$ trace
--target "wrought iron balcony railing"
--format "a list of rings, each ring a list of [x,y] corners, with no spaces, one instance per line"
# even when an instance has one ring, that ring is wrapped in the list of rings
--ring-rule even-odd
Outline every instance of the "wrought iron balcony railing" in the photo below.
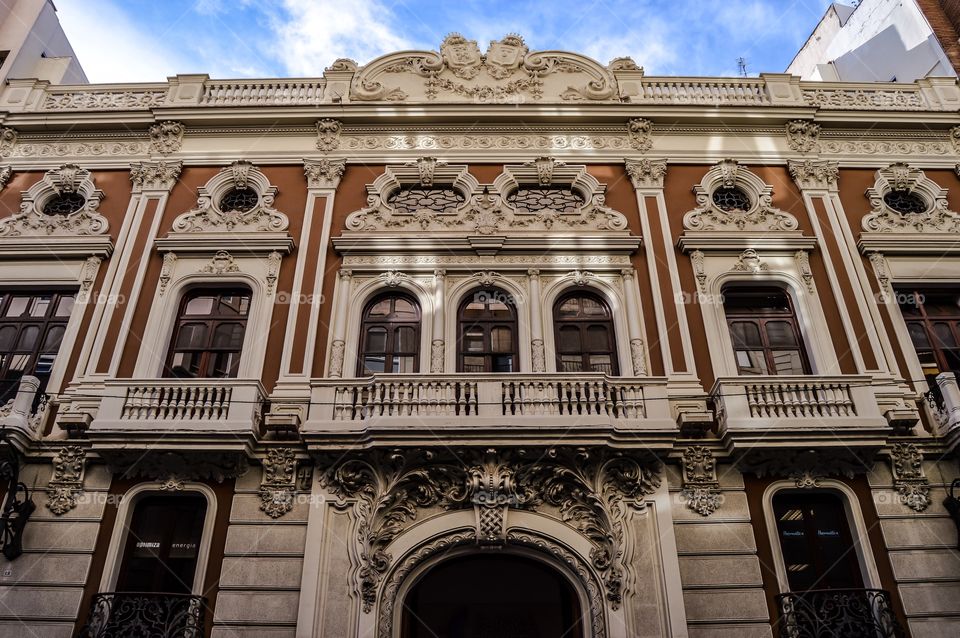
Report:
[[[777,596],[780,612],[780,638],[901,638],[905,635],[893,612],[889,593],[883,590],[865,589],[832,589],[828,590],[814,590],[784,594]]]
[[[206,601],[205,597],[181,594],[130,592],[110,592],[95,595],[91,604],[90,617],[80,633],[81,638],[129,638],[147,636],[154,638],[201,638],[204,634],[204,616]]]

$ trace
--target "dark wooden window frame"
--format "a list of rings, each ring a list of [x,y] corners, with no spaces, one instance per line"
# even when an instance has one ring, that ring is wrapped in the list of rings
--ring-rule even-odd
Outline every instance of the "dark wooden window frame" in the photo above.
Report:
[[[723,295],[733,293],[778,294],[783,295],[787,302],[788,311],[755,309],[748,313],[730,312],[724,304],[724,312],[728,333],[730,338],[738,374],[743,374],[736,359],[736,350],[762,351],[767,367],[767,376],[777,376],[773,350],[797,350],[800,355],[803,374],[811,374],[811,367],[793,300],[789,292],[779,287],[763,286],[739,286],[734,284],[724,287]],[[770,346],[765,325],[770,322],[787,322],[792,328],[797,344],[796,348]],[[738,348],[732,332],[732,323],[746,322],[755,324],[760,334],[762,347]]]
[[[593,372],[590,368],[590,355],[609,355],[611,363],[611,375],[615,376],[619,375],[619,361],[616,334],[611,308],[606,299],[595,291],[579,288],[566,291],[558,297],[553,306],[554,346],[556,357],[557,370],[563,372],[562,354],[578,354],[574,352],[562,352],[560,335],[562,327],[571,326],[578,326],[580,334],[582,371],[587,372]],[[561,317],[559,313],[561,305],[572,298],[589,298],[596,302],[605,310],[605,314],[602,318],[592,317],[584,315],[572,318]],[[589,327],[601,325],[607,330],[607,350],[588,350],[586,337]]]
[[[200,371],[206,370],[209,366],[212,358],[215,354],[235,352],[242,357],[243,343],[239,349],[213,347],[213,340],[217,326],[222,324],[243,323],[243,341],[245,341],[252,304],[252,290],[241,285],[224,288],[199,287],[186,290],[181,297],[165,361],[163,374],[165,378],[194,378],[189,376],[181,377],[174,373],[173,362],[175,354],[182,352],[200,353]],[[194,298],[204,296],[214,296],[218,299],[230,295],[246,296],[248,300],[248,309],[246,315],[220,315],[215,313],[207,315],[185,315],[186,306]],[[205,346],[201,348],[176,348],[177,340],[184,324],[206,323],[207,327],[207,338]],[[234,378],[229,374],[222,377],[213,377],[203,372],[195,378]]]
[[[25,355],[29,358],[20,375],[32,375],[40,378],[41,384],[37,396],[43,392],[50,375],[49,373],[37,373],[37,366],[41,354],[52,354],[51,371],[62,346],[62,337],[55,353],[42,353],[43,345],[52,328],[63,328],[65,334],[72,312],[62,318],[54,315],[62,299],[68,297],[76,298],[76,291],[62,288],[36,288],[24,289],[10,288],[0,291],[0,329],[15,327],[16,333],[11,341],[14,347],[10,350],[0,353],[0,404],[14,397],[19,386],[19,378],[8,382],[7,378],[12,360],[19,355]],[[50,294],[51,300],[43,317],[22,316],[18,317],[6,317],[12,299],[16,297],[28,297],[32,299]],[[39,327],[39,334],[31,350],[16,348],[24,329],[28,327]]]
[[[960,296],[956,288],[930,286],[926,287],[911,286],[897,288],[897,296],[900,301],[901,315],[909,333],[910,324],[922,325],[925,334],[930,347],[922,350],[931,352],[938,368],[938,373],[945,372],[951,372],[960,373],[960,366],[951,366],[945,352],[950,349],[941,347],[940,342],[933,329],[933,325],[937,323],[947,323],[956,342],[960,345],[960,306],[954,314],[934,315],[929,314],[925,303],[917,301],[924,299],[929,295],[935,295],[949,293]],[[903,307],[912,301],[909,305],[919,310],[918,316],[909,316],[903,313]],[[920,353],[915,344],[911,341],[915,353],[920,359]],[[927,375],[931,382],[937,374],[931,373]],[[930,387],[936,387],[935,381]]]
[[[357,364],[357,376],[366,376],[365,365],[368,330],[375,327],[384,327],[387,335],[384,353],[384,371],[387,372],[392,369],[394,357],[414,356],[414,370],[420,370],[420,358],[422,310],[418,301],[414,296],[406,293],[389,292],[376,295],[365,305],[361,319]],[[369,314],[375,305],[387,299],[391,300],[391,315],[395,311],[395,299],[404,299],[413,305],[416,310],[416,321],[371,318]],[[395,342],[397,329],[403,327],[414,328],[416,348],[411,352],[397,351]]]
[[[513,296],[502,288],[492,287],[476,287],[463,296],[457,310],[457,372],[465,372],[464,357],[484,357],[484,373],[493,372],[493,356],[512,356],[512,372],[519,372],[519,345],[518,313],[515,304],[511,301]],[[468,321],[464,319],[464,312],[466,308],[474,299],[477,293],[494,292],[494,298],[505,299],[505,305],[511,309],[512,318],[508,320],[491,318],[484,318]],[[490,340],[492,329],[497,327],[508,327],[511,331],[512,350],[508,352],[494,352]],[[470,326],[483,326],[483,351],[465,352],[463,343],[465,331]]]

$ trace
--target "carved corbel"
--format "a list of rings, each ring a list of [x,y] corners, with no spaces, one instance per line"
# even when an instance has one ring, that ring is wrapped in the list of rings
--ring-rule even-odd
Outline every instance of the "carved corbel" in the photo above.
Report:
[[[86,452],[82,447],[74,445],[62,447],[53,460],[53,474],[47,488],[48,501],[45,506],[57,516],[62,515],[76,507],[78,498],[82,493],[83,480],[85,469],[85,458]]]
[[[819,149],[819,141],[820,125],[808,120],[793,120],[786,123],[786,133],[788,145],[792,150],[803,153],[815,151]]]
[[[667,169],[667,164],[666,160],[653,160],[644,158],[637,160],[625,160],[626,171],[635,189],[649,189],[654,188],[659,189],[663,189],[663,182]]]
[[[804,250],[800,250],[795,253],[795,261],[799,272],[805,283],[808,290],[811,294],[815,294],[814,276],[810,265],[808,252]]]
[[[0,127],[0,157],[5,157],[11,155],[16,144],[18,135],[17,131],[10,127]]]
[[[708,276],[705,269],[705,254],[700,250],[693,250],[690,254],[692,264],[699,291],[705,295],[707,292],[707,284]]]
[[[329,118],[325,118],[317,121],[317,137],[316,146],[321,152],[328,153],[336,150],[339,148],[342,125],[340,121]]]
[[[653,143],[651,138],[652,128],[653,124],[651,120],[643,118],[633,118],[628,121],[627,125],[627,129],[631,144],[633,148],[641,152],[649,151],[652,147]]]
[[[929,481],[925,475],[922,463],[923,457],[916,445],[911,443],[898,443],[892,446],[890,454],[891,467],[895,486],[903,504],[917,512],[921,512],[927,509],[931,503]]]
[[[272,518],[279,518],[291,510],[293,506],[296,487],[296,481],[297,463],[294,450],[290,448],[270,448],[262,462],[263,474],[259,494],[261,500],[260,509]]]
[[[150,139],[149,149],[151,153],[162,154],[166,155],[180,150],[185,131],[185,127],[182,123],[174,121],[164,121],[151,125],[148,131]]]
[[[6,187],[12,177],[13,173],[12,168],[8,166],[2,166],[0,169],[0,190]]]
[[[719,484],[716,473],[716,461],[711,450],[704,446],[690,446],[683,451],[682,462],[683,487],[681,493],[685,500],[687,507],[703,516],[708,516],[716,511],[720,507],[722,499]]]

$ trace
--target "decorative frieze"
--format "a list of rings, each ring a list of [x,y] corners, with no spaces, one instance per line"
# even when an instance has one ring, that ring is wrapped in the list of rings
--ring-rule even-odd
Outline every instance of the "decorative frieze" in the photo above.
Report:
[[[259,494],[261,501],[259,509],[274,519],[281,517],[292,509],[296,487],[295,480],[297,465],[295,451],[291,448],[269,448],[262,462],[262,470],[263,474]]]
[[[86,451],[81,446],[73,445],[61,448],[53,460],[53,474],[46,489],[48,497],[46,507],[57,516],[62,515],[76,507],[78,498],[82,493]]]
[[[643,158],[645,159],[633,160],[629,159],[625,160],[626,171],[635,189],[663,189],[663,182],[667,169],[667,164],[666,160],[654,160]]]
[[[186,129],[182,123],[174,121],[163,121],[150,126],[148,132],[150,139],[150,152],[156,154],[161,154],[165,155],[179,151],[182,145],[182,140]]]
[[[793,120],[786,123],[786,133],[788,145],[792,150],[803,153],[812,152],[818,150],[819,144],[818,144],[820,129],[820,125],[808,120]]]
[[[683,480],[681,494],[685,500],[687,507],[703,516],[708,516],[716,511],[721,505],[721,494],[716,472],[716,461],[711,450],[704,446],[692,446],[685,449],[682,456],[682,476]]]
[[[132,183],[132,192],[136,194],[147,191],[160,192],[167,192],[171,190],[179,177],[182,169],[182,162],[169,162],[165,160],[155,162],[138,162],[131,165],[130,174],[130,179]]]
[[[345,171],[346,165],[346,160],[335,160],[324,159],[320,160],[304,160],[304,171],[309,189],[335,190],[339,184],[341,178]]]
[[[897,443],[892,446],[890,454],[891,467],[895,486],[903,504],[917,512],[921,512],[927,509],[931,503],[929,482],[923,470],[923,456],[915,444],[911,443]]]
[[[839,178],[839,165],[836,161],[820,160],[788,160],[788,169],[791,176],[801,190],[817,190],[836,191]]]

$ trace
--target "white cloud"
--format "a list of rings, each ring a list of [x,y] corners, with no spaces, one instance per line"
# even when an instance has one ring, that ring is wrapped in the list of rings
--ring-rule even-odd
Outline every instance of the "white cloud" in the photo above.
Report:
[[[287,73],[294,76],[319,76],[336,58],[349,57],[363,64],[382,54],[414,47],[413,43],[395,30],[401,24],[382,3],[375,0],[283,0],[284,15],[271,15],[271,24],[277,38],[268,45],[274,52],[274,57],[284,66]]]
[[[61,23],[79,61],[90,81],[95,83],[163,81],[169,75],[187,72],[192,66],[191,61],[181,56],[174,47],[166,44],[158,36],[138,27],[120,8],[105,0],[57,0],[57,12]]]

